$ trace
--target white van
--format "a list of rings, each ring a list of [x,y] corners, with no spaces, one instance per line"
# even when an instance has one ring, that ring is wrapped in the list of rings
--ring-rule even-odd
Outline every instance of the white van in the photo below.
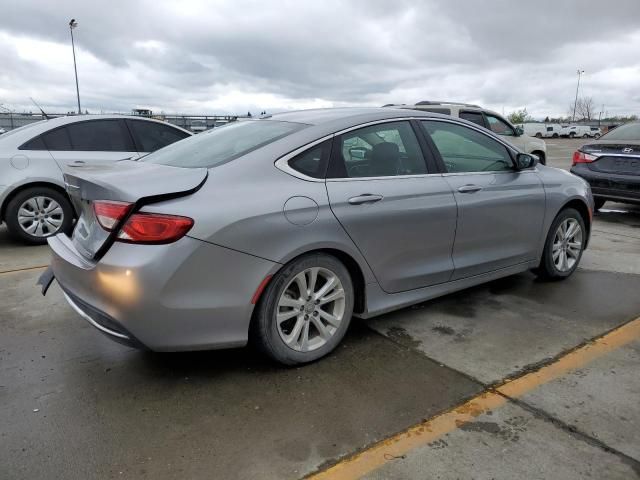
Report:
[[[526,135],[539,138],[546,136],[546,125],[542,123],[525,123],[520,125]]]
[[[549,138],[557,138],[561,135],[562,127],[561,125],[557,124],[547,124],[545,130],[544,137]]]
[[[581,125],[570,125],[562,128],[559,136],[573,138],[579,137],[586,138],[592,137],[595,138],[599,138],[601,135],[601,131],[599,127],[593,127]]]

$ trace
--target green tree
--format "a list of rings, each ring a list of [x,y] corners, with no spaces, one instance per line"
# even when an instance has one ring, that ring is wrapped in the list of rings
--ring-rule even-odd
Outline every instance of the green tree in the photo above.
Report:
[[[533,119],[528,113],[526,108],[510,113],[507,118],[513,124],[520,124],[532,121]]]

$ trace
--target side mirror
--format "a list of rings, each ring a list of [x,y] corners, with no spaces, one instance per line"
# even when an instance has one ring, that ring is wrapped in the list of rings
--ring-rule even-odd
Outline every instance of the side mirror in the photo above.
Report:
[[[521,127],[516,127],[515,132],[516,130],[516,136],[522,136],[524,133],[524,129]]]
[[[539,160],[536,156],[524,153],[518,153],[515,160],[515,166],[516,170],[523,170],[533,168],[536,166]]]

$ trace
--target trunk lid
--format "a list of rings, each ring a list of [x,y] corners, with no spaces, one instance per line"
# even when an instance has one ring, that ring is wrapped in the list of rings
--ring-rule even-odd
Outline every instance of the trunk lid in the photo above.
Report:
[[[608,141],[604,140],[597,143],[583,146],[580,150],[598,157],[598,159],[588,164],[589,169],[596,172],[623,175],[631,175],[636,176],[640,175],[640,143],[631,142]]]
[[[107,232],[98,223],[93,208],[93,202],[99,200],[126,202],[135,204],[133,211],[144,205],[172,198],[188,195],[197,191],[207,178],[208,170],[204,168],[182,168],[148,163],[125,160],[116,162],[109,162],[70,168],[65,171],[64,176],[66,189],[75,207],[79,217],[72,236],[73,245],[86,258],[97,259],[112,242],[118,231]]]

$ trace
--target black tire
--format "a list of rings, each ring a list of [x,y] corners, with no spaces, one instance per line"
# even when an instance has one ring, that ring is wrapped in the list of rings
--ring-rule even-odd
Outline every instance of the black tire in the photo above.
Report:
[[[582,217],[578,211],[572,208],[564,208],[556,217],[552,223],[547,236],[541,260],[539,266],[534,271],[540,278],[548,280],[562,280],[571,276],[579,264],[584,250],[584,245],[586,238],[586,231],[584,222]],[[573,219],[577,221],[582,231],[582,245],[578,257],[572,267],[565,271],[558,269],[555,264],[553,258],[553,244],[559,227],[566,219]]]
[[[599,139],[601,135],[600,133],[596,133],[594,136],[595,139]]]
[[[542,134],[539,132],[538,131],[535,135],[536,138],[542,138]]]
[[[583,138],[587,139],[585,138],[589,138],[589,135],[588,134],[584,134],[583,137]]]
[[[554,133],[552,136],[552,138],[559,138],[559,134],[558,133]]]
[[[574,139],[576,135],[574,132],[572,132],[569,134],[569,138]]]
[[[249,334],[251,343],[273,360],[285,365],[297,365],[314,361],[328,354],[341,342],[350,324],[354,302],[354,292],[351,278],[347,269],[336,257],[322,253],[312,253],[300,257],[285,265],[272,279],[263,293],[255,309]],[[344,311],[341,322],[332,335],[323,345],[314,350],[304,352],[296,350],[286,344],[278,329],[277,321],[278,303],[285,290],[297,275],[312,267],[319,267],[327,270],[336,275],[342,285],[344,292]],[[313,325],[312,321],[307,320],[308,325]],[[313,329],[320,334],[314,324]],[[292,319],[293,323],[298,320]]]
[[[596,211],[601,209],[604,205],[607,200],[605,198],[597,197],[593,199],[595,204],[594,207]]]
[[[47,237],[63,232],[69,234],[73,227],[74,211],[66,195],[50,187],[31,187],[19,192],[11,199],[7,205],[5,216],[5,220],[8,230],[12,237],[22,242],[33,245],[38,245],[45,244]],[[61,217],[56,214],[55,219],[63,219],[61,224],[56,231],[49,225],[43,226],[43,236],[33,235],[23,229],[18,220],[18,213],[21,206],[30,199],[38,197],[45,197],[58,203],[62,210]]]

